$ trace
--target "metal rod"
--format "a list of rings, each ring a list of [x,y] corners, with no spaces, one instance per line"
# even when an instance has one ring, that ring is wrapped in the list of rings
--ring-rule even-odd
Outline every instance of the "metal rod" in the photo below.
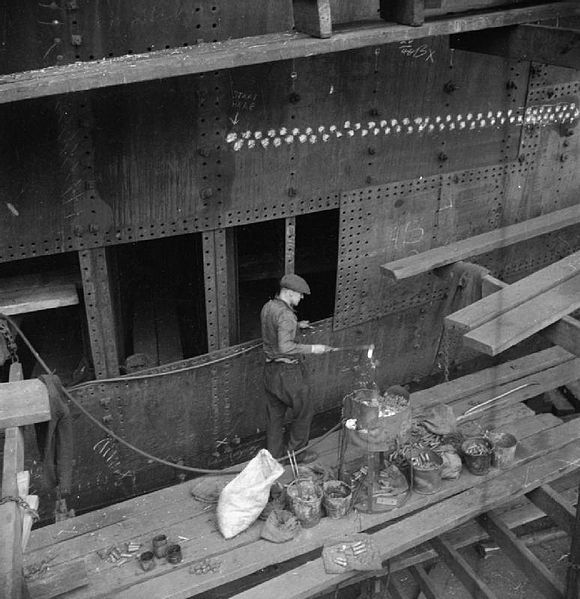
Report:
[[[519,386],[515,388],[505,392],[497,396],[485,401],[478,405],[468,409],[457,420],[458,422],[466,418],[470,415],[477,412],[482,409],[486,408],[488,406],[492,403],[506,396],[529,386],[535,385],[539,385],[539,383],[535,381],[532,381]]]

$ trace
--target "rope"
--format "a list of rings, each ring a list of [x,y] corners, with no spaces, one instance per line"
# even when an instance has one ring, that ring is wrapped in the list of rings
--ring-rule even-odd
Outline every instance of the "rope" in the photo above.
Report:
[[[4,496],[0,501],[0,505],[10,502],[14,502],[25,510],[25,511],[31,515],[34,521],[37,521],[39,518],[38,512],[31,507],[23,498],[15,496]]]
[[[236,474],[240,473],[243,469],[229,470],[221,470],[207,469],[182,465],[171,462],[153,455],[139,448],[122,438],[109,428],[103,424],[82,406],[71,394],[68,390],[63,388],[64,393],[74,406],[78,408],[89,420],[108,435],[129,449],[147,459],[176,469],[199,474],[226,475]],[[35,358],[48,375],[53,374],[48,366],[16,323],[10,317],[0,313],[0,318],[5,318],[15,329],[21,337]],[[309,446],[296,451],[295,454],[298,455],[307,449],[316,446],[337,430],[343,424],[340,422],[322,436],[316,440]],[[124,381],[128,379],[124,377],[119,377],[119,380]],[[225,357],[217,360],[218,361],[225,359]],[[127,377],[130,378],[142,378],[140,377]],[[278,460],[282,462],[285,458]],[[185,370],[189,370],[192,368],[186,368]]]

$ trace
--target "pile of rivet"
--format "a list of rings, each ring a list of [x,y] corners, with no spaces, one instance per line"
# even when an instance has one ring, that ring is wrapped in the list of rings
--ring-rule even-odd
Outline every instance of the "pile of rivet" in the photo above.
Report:
[[[221,562],[218,560],[211,560],[206,558],[193,564],[189,569],[190,574],[200,575],[204,575],[208,573],[214,573],[220,570],[221,566]]]

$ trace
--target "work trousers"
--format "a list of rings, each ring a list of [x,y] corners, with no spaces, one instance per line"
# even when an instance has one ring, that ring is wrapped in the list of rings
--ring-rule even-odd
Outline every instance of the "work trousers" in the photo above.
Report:
[[[307,371],[302,362],[291,364],[276,362],[265,363],[264,381],[267,398],[266,406],[267,426],[267,448],[276,459],[285,456],[285,450],[296,451],[307,445],[309,438],[311,424],[314,413],[314,406],[310,396],[310,388]],[[292,419],[289,429],[287,448],[284,447],[283,428],[287,409],[291,409]]]

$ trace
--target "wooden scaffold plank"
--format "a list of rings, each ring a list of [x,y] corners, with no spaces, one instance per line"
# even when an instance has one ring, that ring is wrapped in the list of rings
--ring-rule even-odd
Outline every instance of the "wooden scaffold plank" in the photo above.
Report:
[[[414,255],[384,264],[380,267],[384,273],[397,280],[401,280],[494,250],[504,248],[517,243],[523,241],[570,226],[580,223],[580,204],[553,212],[512,225],[504,227]]]
[[[380,25],[366,24],[343,28],[328,39],[309,38],[305,34],[283,32],[213,43],[205,43],[194,47],[169,49],[137,55],[60,66],[0,76],[0,103],[12,102],[27,99],[179,76],[330,53],[408,40],[504,26],[577,14],[578,4],[572,1],[542,3],[532,6],[490,11],[480,14],[463,15],[459,18],[448,16],[411,28],[404,25],[385,23]]]
[[[478,301],[455,312],[444,319],[446,323],[461,332],[470,331],[515,308],[546,291],[570,279],[580,272],[580,252],[577,252],[509,285],[503,284],[492,293]]]
[[[497,317],[465,334],[463,338],[466,345],[490,355],[496,355],[552,324],[580,308],[580,274],[566,281]]]

